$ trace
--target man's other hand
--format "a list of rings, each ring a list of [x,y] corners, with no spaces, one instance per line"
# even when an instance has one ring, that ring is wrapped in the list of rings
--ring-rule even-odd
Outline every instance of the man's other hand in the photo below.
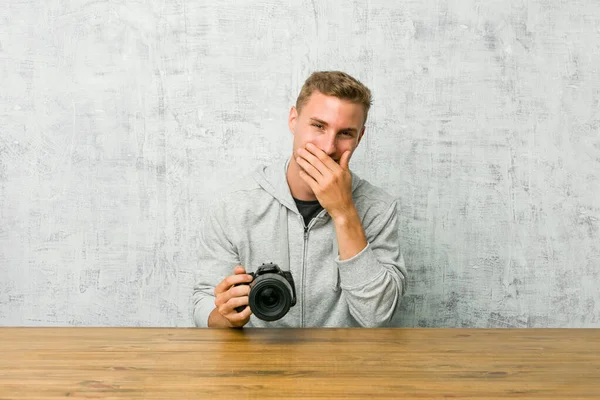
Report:
[[[216,298],[215,303],[216,308],[211,312],[208,322],[208,327],[225,327],[234,328],[243,327],[249,320],[252,313],[248,305],[250,285],[239,285],[244,283],[248,283],[252,281],[252,276],[247,274],[243,266],[239,265],[234,268],[234,274],[227,277],[216,286],[214,292]],[[246,306],[241,312],[237,312],[236,307]]]

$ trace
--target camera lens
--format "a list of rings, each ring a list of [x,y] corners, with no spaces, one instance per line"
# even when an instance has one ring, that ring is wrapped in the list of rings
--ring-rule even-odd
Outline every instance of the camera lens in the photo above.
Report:
[[[279,293],[277,293],[275,289],[270,287],[266,287],[259,295],[258,301],[265,307],[268,308],[272,308],[276,306],[279,302],[280,298]]]
[[[249,297],[249,304],[253,314],[258,318],[267,321],[274,321],[279,319],[286,315],[291,306],[292,300],[292,289],[288,282],[278,274],[266,274],[257,277],[251,289]]]

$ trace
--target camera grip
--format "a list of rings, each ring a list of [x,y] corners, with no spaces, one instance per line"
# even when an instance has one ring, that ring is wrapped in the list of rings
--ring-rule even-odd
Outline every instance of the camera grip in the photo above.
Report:
[[[241,312],[248,306],[244,305],[242,306],[240,306],[235,308],[236,312],[240,313]]]

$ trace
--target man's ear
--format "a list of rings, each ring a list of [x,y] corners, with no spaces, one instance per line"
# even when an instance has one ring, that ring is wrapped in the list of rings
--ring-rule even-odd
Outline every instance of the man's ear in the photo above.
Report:
[[[296,107],[292,106],[289,113],[288,121],[288,125],[291,133],[295,134],[296,125],[298,117],[298,113]]]
[[[357,147],[360,142],[365,132],[365,127],[364,125],[358,137],[357,145]]]

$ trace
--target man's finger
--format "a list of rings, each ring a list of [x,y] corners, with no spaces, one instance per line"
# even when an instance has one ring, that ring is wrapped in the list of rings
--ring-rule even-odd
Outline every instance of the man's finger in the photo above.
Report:
[[[223,310],[220,308],[224,307],[231,297],[231,293],[228,291],[224,291],[224,292],[217,294],[214,302],[216,307],[218,307],[221,314],[223,314]]]
[[[249,296],[244,296],[240,297],[236,297],[229,300],[227,306],[231,306],[231,309],[234,310],[238,307],[246,305],[250,304],[249,303]]]
[[[297,156],[302,158],[315,168],[321,175],[326,176],[332,172],[329,169],[316,155],[311,152],[306,148],[302,148],[297,150]]]
[[[214,292],[216,296],[228,290],[234,285],[242,283],[246,283],[252,281],[252,276],[247,274],[239,274],[237,275],[232,275],[228,276],[216,286]]]
[[[239,313],[233,314],[227,317],[228,320],[232,323],[237,323],[244,322],[244,323],[248,320],[252,313],[252,312],[249,306],[247,306]]]
[[[235,298],[241,297],[249,295],[250,289],[249,285],[241,285],[239,286],[234,286],[223,292],[217,295],[215,301],[215,306],[219,307],[225,304]]]
[[[340,166],[325,152],[315,145],[311,143],[307,143],[306,150],[315,156],[328,170],[333,171]]]
[[[248,285],[241,285],[239,286],[235,286],[230,288],[227,292],[230,296],[230,298],[240,297],[249,295],[250,290],[250,286]]]
[[[245,268],[241,265],[237,265],[234,269],[234,274],[242,274],[246,273]]]
[[[296,157],[296,161],[300,167],[316,181],[317,181],[323,177],[323,176],[319,170],[318,170],[311,164],[308,161],[301,157]]]
[[[319,192],[319,187],[317,182],[309,174],[302,170],[300,170],[299,173],[300,178],[306,183],[307,183],[315,195]]]
[[[340,165],[342,169],[347,170],[349,169],[349,162],[351,154],[351,151],[348,150],[343,153],[341,158],[340,159]]]

